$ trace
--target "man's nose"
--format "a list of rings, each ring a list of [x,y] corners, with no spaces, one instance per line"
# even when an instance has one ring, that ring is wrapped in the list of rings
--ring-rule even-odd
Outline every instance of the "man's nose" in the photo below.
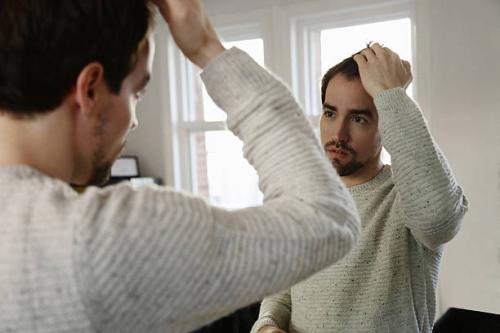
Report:
[[[341,141],[345,142],[349,142],[349,129],[348,122],[343,119],[339,119],[334,126],[334,128],[332,134],[332,139],[337,142],[341,142]]]

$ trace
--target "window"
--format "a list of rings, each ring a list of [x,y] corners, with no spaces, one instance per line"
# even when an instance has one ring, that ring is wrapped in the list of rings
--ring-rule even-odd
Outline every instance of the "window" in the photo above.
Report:
[[[321,80],[322,75],[330,68],[341,61],[349,55],[356,53],[371,41],[375,41],[387,46],[400,55],[401,58],[412,63],[412,52],[411,23],[409,18],[392,20],[345,27],[321,30],[320,38],[321,56],[320,60],[321,66],[321,73],[318,73],[318,80]],[[412,94],[412,87],[410,86],[407,93]]]
[[[209,96],[201,80],[197,71],[193,71],[193,88],[194,107],[188,113],[185,124],[187,128],[191,127],[188,131],[186,139],[189,140],[192,191],[207,198],[211,204],[231,208],[240,208],[261,204],[263,196],[258,187],[258,179],[255,169],[244,159],[242,151],[242,142],[228,130],[224,130],[226,117],[225,112],[218,108]],[[226,48],[237,47],[245,51],[256,60],[259,64],[264,65],[264,46],[262,38],[251,38],[253,39],[235,40],[223,43]]]

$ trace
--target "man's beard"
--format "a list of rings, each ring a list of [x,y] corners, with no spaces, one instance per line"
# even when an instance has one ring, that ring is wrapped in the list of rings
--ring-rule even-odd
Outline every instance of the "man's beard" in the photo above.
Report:
[[[338,159],[334,159],[332,162],[332,166],[336,169],[339,175],[339,176],[343,177],[344,176],[348,176],[354,173],[363,167],[364,165],[363,163],[354,160],[342,165]]]
[[[112,163],[104,163],[100,165],[94,165],[92,175],[88,181],[88,185],[101,186],[107,183],[111,175],[111,173]]]
[[[106,126],[109,120],[101,113],[99,116],[98,122],[94,130],[96,136],[101,144],[94,154],[92,162],[92,173],[87,183],[87,185],[101,186],[107,183],[111,176],[111,169],[114,161],[106,161],[106,156],[104,147],[103,143],[104,141],[103,139]],[[126,142],[123,142],[120,151],[124,148]]]
[[[95,152],[92,164],[92,174],[88,182],[88,185],[92,185],[99,186],[105,185],[109,180],[111,176],[111,171],[114,161],[113,159],[111,162],[105,160],[103,149],[99,149],[99,150]],[[127,142],[123,142],[118,151],[115,158],[119,156],[125,147]]]
[[[340,177],[351,175],[362,168],[366,164],[357,160],[357,152],[353,148],[349,146],[343,141],[331,140],[324,145],[325,152],[327,152],[328,148],[332,146],[336,147],[337,149],[341,149],[348,152],[351,158],[348,162],[343,163],[338,159],[335,158],[331,160],[332,165],[336,170]]]

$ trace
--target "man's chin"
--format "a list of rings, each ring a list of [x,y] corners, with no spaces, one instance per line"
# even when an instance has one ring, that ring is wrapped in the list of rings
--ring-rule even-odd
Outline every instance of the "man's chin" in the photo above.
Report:
[[[332,162],[332,166],[336,169],[337,173],[342,177],[349,176],[353,174],[359,170],[364,166],[364,164],[359,162],[350,162],[345,164],[339,163],[341,162],[337,160],[333,160]]]
[[[111,170],[112,164],[108,164],[95,168],[91,177],[87,183],[87,186],[102,186],[106,184],[109,180],[111,175]]]

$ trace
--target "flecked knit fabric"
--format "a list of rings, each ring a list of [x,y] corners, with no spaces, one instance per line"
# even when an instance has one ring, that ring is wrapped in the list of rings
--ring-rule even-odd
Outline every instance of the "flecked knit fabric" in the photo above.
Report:
[[[260,174],[260,186],[265,196],[264,206],[232,211],[211,207],[202,199],[159,187],[146,187],[137,190],[126,184],[101,189],[92,187],[80,196],[64,182],[47,176],[29,166],[7,166],[0,169],[0,332],[35,332],[40,333],[73,332],[156,332],[169,333],[188,332],[232,311],[285,288],[334,263],[351,249],[358,235],[359,219],[351,196],[325,160],[310,125],[286,87],[239,50],[233,49],[225,52],[206,68],[202,75],[211,95],[228,113],[228,127],[243,140],[245,155]]]
[[[443,250],[442,244],[448,241],[458,232],[461,219],[467,208],[467,203],[442,154],[433,141],[418,107],[405,93],[403,89],[397,88],[382,93],[375,98],[383,144],[391,155],[392,166],[387,166],[373,179],[366,183],[350,187],[362,220],[362,232],[359,244],[341,261],[285,291],[265,299],[262,304],[259,318],[251,332],[256,332],[265,325],[275,326],[292,333],[340,333],[417,332],[430,333],[435,316],[435,302],[440,258]]]

